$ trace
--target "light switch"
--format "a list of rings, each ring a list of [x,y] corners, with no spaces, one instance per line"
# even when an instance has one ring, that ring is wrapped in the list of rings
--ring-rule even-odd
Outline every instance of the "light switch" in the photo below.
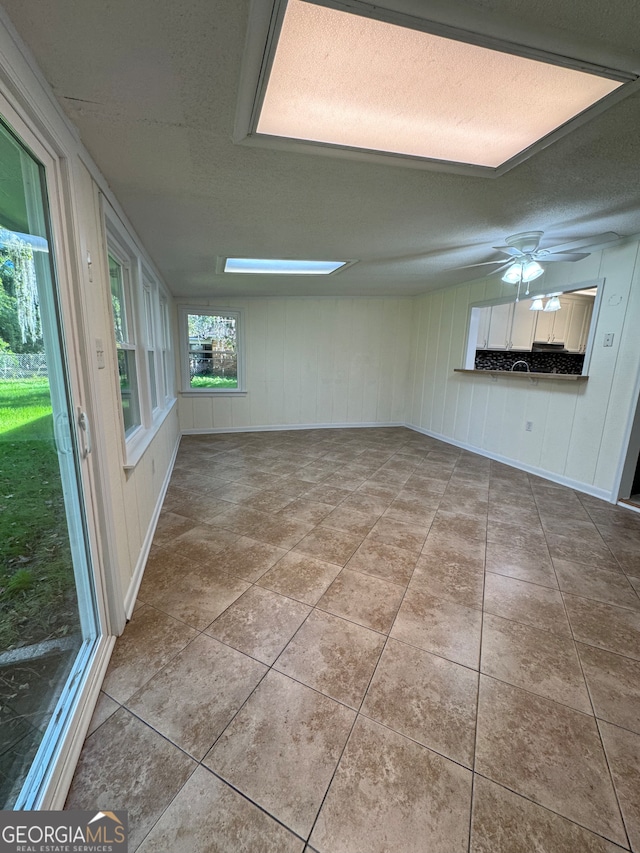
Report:
[[[98,369],[105,369],[105,361],[103,343],[102,339],[96,339],[96,353],[97,365]]]
[[[612,333],[606,333],[604,336],[603,346],[606,347],[612,347],[613,345],[614,334]]]

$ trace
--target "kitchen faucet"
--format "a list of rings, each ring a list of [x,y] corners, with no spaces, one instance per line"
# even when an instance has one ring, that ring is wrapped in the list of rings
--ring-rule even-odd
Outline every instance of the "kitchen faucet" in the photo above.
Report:
[[[510,371],[513,372],[515,367],[520,364],[524,364],[526,368],[526,372],[531,372],[530,370],[529,363],[522,359],[518,360],[511,365]]]

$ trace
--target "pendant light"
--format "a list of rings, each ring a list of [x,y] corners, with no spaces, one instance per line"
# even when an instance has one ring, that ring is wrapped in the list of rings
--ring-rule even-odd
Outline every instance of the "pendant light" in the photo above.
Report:
[[[551,296],[548,300],[543,310],[546,312],[553,312],[561,309],[561,304],[557,294]]]

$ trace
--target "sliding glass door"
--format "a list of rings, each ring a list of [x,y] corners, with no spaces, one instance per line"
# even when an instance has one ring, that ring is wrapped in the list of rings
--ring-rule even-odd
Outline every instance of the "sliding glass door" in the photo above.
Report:
[[[33,808],[67,728],[97,641],[97,617],[81,477],[82,458],[91,451],[88,431],[80,430],[80,447],[75,426],[82,414],[76,409],[69,373],[50,228],[44,168],[6,125],[0,123],[0,808]]]

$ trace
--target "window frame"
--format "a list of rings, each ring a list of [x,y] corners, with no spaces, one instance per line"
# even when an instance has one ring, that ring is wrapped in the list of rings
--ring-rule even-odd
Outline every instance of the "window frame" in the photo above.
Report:
[[[158,282],[143,264],[142,269],[142,285],[144,325],[144,343],[147,369],[149,373],[150,408],[154,419],[161,409],[165,400],[164,384],[159,367],[158,351],[159,325],[159,313]],[[151,369],[151,363],[153,363],[153,377]]]
[[[117,381],[117,391],[120,402],[120,417],[125,446],[130,444],[143,427],[143,403],[141,391],[141,369],[139,350],[139,333],[135,300],[135,263],[121,242],[108,231],[107,238],[107,259],[109,290],[109,303],[112,325],[113,337],[116,353],[116,368],[120,352],[133,353],[135,372],[135,390],[137,409],[137,423],[127,429],[124,416],[124,403],[119,381]],[[122,273],[121,282],[124,312],[123,335],[127,340],[118,341],[111,286],[110,262],[111,258],[120,266]],[[120,373],[116,369],[116,381]]]
[[[176,398],[175,387],[175,372],[174,349],[171,345],[173,337],[167,294],[161,289],[159,293],[158,305],[159,309],[159,326],[162,382],[165,408]]]
[[[105,232],[105,254],[112,338],[115,355],[123,346],[116,338],[109,269],[109,255],[124,267],[123,288],[125,293],[129,338],[126,349],[134,352],[137,377],[137,388],[140,423],[133,429],[126,431],[116,362],[115,374],[116,392],[120,399],[119,413],[124,469],[131,470],[136,466],[176,401],[172,383],[167,387],[163,372],[159,370],[158,351],[161,333],[163,352],[167,353],[168,378],[171,374],[172,331],[170,324],[162,325],[161,302],[166,306],[165,310],[168,315],[168,293],[158,278],[152,271],[126,229],[103,196],[103,217]],[[147,356],[150,351],[154,352],[156,406],[153,405],[152,379]]]
[[[183,305],[178,305],[180,367],[181,395],[246,396],[246,364],[244,342],[244,310],[236,308],[227,308],[198,305]],[[209,316],[226,317],[234,319],[236,324],[236,349],[238,384],[238,388],[192,388],[190,382],[189,351],[188,316],[195,314]]]

